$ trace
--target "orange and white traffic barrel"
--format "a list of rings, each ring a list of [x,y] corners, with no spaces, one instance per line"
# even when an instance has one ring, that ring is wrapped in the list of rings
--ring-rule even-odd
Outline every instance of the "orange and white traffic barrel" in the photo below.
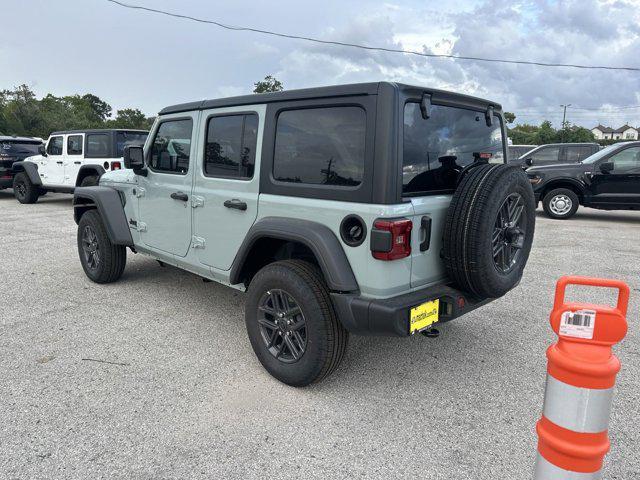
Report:
[[[535,469],[534,480],[594,480],[602,478],[603,460],[610,447],[608,430],[615,378],[620,369],[620,362],[612,352],[612,346],[621,341],[627,333],[626,317],[629,298],[629,287],[622,281],[572,276],[564,276],[557,283],[554,306],[550,319],[552,328],[559,338],[547,351],[548,370],[542,418],[537,422],[538,452]],[[618,289],[618,298],[616,307],[591,304],[565,302],[566,285],[582,285]]]

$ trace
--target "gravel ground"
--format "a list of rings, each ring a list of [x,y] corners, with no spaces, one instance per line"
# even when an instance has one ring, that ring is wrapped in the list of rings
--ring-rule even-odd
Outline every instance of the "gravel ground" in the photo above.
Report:
[[[612,448],[605,466],[605,479],[640,479],[640,352],[638,328],[640,305],[640,212],[602,212],[582,208],[573,221],[553,221],[539,215],[534,248],[521,285],[504,298],[443,327],[439,339],[353,337],[341,368],[323,383],[306,389],[293,389],[274,380],[262,368],[250,348],[243,322],[243,294],[171,267],[161,268],[154,260],[130,253],[124,277],[114,285],[98,286],[86,279],[77,257],[70,196],[49,194],[34,205],[19,205],[8,190],[0,192],[0,277],[3,281],[0,296],[0,477],[29,479],[284,478],[326,478],[529,479],[535,456],[535,423],[541,412],[545,371],[545,349],[554,339],[548,323],[555,280],[564,273],[620,278],[633,287],[629,335],[616,350],[624,365],[618,381],[611,426]],[[572,291],[574,298],[609,300],[601,291]]]

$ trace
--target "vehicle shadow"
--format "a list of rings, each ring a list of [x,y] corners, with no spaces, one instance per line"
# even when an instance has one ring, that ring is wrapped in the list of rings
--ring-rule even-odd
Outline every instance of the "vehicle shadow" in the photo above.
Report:
[[[570,222],[573,220],[582,220],[602,222],[611,222],[633,224],[640,224],[640,211],[615,211],[607,211],[584,208],[581,208],[572,219],[566,220],[554,220],[558,222]],[[548,218],[542,210],[537,210],[536,214],[538,218],[543,218],[549,220],[553,220]]]
[[[72,195],[66,194],[57,194],[47,193],[46,195],[39,197],[37,203],[64,203],[66,202],[71,203],[72,199]],[[0,201],[13,201],[17,202],[14,196],[12,189],[7,189],[5,190],[0,190]]]

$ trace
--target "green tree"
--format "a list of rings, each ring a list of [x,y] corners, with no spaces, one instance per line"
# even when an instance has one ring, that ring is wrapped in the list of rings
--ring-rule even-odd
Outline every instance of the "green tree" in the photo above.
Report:
[[[112,107],[107,103],[96,96],[88,93],[82,96],[82,99],[88,104],[95,115],[98,118],[102,121],[106,121],[111,115],[112,111]]]
[[[145,130],[149,129],[153,121],[153,118],[147,118],[139,109],[125,108],[117,111],[115,119],[107,121],[105,125],[111,128],[143,129]]]
[[[282,83],[271,75],[267,75],[263,80],[258,82],[254,84],[254,88],[253,93],[258,93],[275,92],[282,91],[284,88]]]
[[[514,123],[516,116],[514,113],[510,112],[504,112],[504,117],[507,123],[510,124]]]

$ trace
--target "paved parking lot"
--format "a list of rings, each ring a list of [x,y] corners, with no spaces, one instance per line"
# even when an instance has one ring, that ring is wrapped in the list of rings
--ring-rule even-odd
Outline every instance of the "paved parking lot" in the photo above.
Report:
[[[19,205],[8,191],[0,191],[0,376],[0,478],[143,478],[324,478],[529,479],[535,452],[534,424],[541,412],[545,366],[544,350],[553,339],[548,323],[555,279],[568,273],[621,278],[633,287],[629,335],[617,350],[622,362],[611,427],[613,449],[607,460],[605,479],[640,479],[640,350],[638,328],[640,305],[640,212],[603,212],[582,208],[574,220],[560,222],[538,216],[536,241],[522,284],[503,299],[443,327],[439,339],[414,338],[406,339],[353,337],[343,366],[324,383],[305,389],[291,389],[270,377],[255,358],[245,333],[242,294],[173,268],[162,268],[152,259],[130,254],[122,281],[108,286],[96,286],[85,277],[78,260],[70,196],[49,194],[34,205]],[[579,298],[609,299],[607,295],[587,290]]]

